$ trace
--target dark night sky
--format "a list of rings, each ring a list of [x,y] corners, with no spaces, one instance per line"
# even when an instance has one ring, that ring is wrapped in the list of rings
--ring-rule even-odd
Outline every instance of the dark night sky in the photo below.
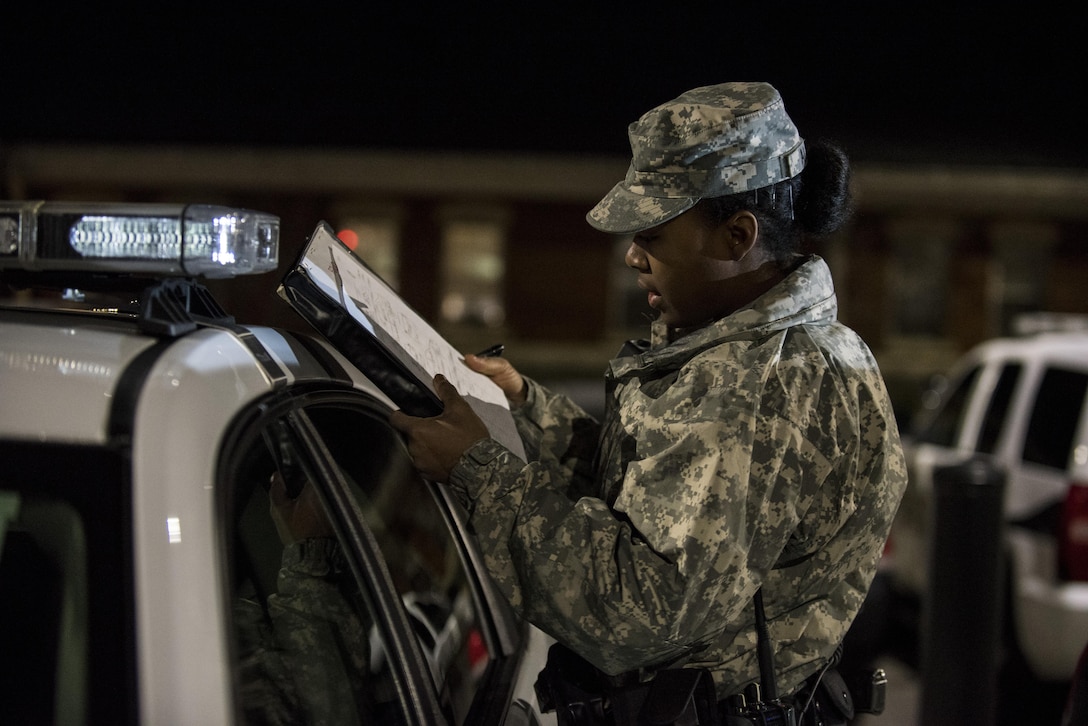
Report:
[[[430,11],[414,4],[374,11],[371,2],[338,3],[255,4],[225,9],[186,2],[144,9],[96,5],[11,7],[4,7],[0,49],[5,87],[0,106],[0,144],[27,141],[224,144],[488,151],[627,153],[626,125],[645,110],[692,87],[727,80],[767,80],[778,87],[803,135],[836,137],[854,157],[922,161],[952,159],[990,163],[1088,165],[1088,143],[1084,140],[1085,13],[1042,3],[717,3],[707,12],[697,3],[544,5],[506,3],[502,11],[473,10],[472,3]]]

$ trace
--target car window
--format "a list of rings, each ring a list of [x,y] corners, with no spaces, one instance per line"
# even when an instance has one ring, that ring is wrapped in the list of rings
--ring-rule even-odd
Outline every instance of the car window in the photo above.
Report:
[[[133,643],[134,627],[130,541],[125,533],[131,529],[127,465],[122,454],[103,448],[0,441],[0,562],[0,705],[0,724],[58,723],[134,723],[136,706]]]
[[[921,442],[947,447],[955,447],[970,399],[970,394],[982,368],[974,367],[961,377],[950,392],[945,396],[936,414],[923,428],[918,437]]]
[[[464,723],[489,658],[480,629],[481,619],[456,541],[433,493],[414,470],[399,439],[382,417],[344,403],[314,403],[285,417],[266,418],[260,425],[262,436],[251,436],[232,477],[234,522],[232,564],[235,647],[240,701],[247,717],[305,723],[329,719],[337,723],[405,723],[413,721],[402,701],[408,689],[402,679],[412,676],[396,662],[399,650],[391,631],[400,622],[423,651],[421,670],[451,722]],[[273,453],[284,438],[301,448],[301,494],[283,498]],[[321,452],[309,452],[293,434],[295,425],[286,419],[302,415],[320,437]],[[377,549],[368,555],[346,529],[334,525],[359,516]],[[307,457],[317,453],[333,466],[348,490],[338,490]],[[316,535],[294,540],[285,518]],[[352,552],[368,563],[361,569],[349,566]],[[400,608],[406,617],[390,618],[389,608]],[[343,710],[329,712],[335,703]]]
[[[986,408],[981,425],[976,450],[982,453],[994,453],[998,439],[1001,433],[1008,415],[1008,410],[1023,367],[1017,363],[1008,363],[1002,367],[999,377]]]
[[[384,422],[370,420],[365,428],[354,412],[341,406],[312,407],[307,410],[338,465],[350,480],[352,493],[380,547],[397,592],[405,606],[443,704],[449,706],[455,723],[463,723],[489,659],[480,628],[483,617],[477,608],[459,548],[446,517],[429,485],[417,474],[397,434]]]
[[[1030,417],[1021,455],[1024,461],[1063,470],[1068,466],[1077,426],[1080,420],[1088,384],[1088,375],[1082,372],[1058,368],[1048,368],[1042,377]]]

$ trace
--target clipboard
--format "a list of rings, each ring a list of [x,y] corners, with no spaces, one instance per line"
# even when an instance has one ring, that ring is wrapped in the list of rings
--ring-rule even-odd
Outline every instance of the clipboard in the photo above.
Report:
[[[466,367],[461,353],[451,345],[358,256],[341,241],[327,222],[321,221],[276,291],[292,308],[362,372],[406,414],[427,417],[440,414],[443,407],[433,387],[434,375],[444,374],[486,424],[491,435],[523,460],[527,458],[504,393],[489,378]]]

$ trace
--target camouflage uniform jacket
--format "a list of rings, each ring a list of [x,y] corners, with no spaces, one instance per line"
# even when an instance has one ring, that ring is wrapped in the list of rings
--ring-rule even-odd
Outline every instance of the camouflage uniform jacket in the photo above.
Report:
[[[451,484],[468,510],[492,574],[511,602],[525,617],[609,674],[681,664],[711,668],[720,697],[735,693],[758,677],[753,596],[760,585],[773,641],[778,687],[789,693],[831,656],[859,609],[870,584],[907,479],[896,424],[884,383],[869,349],[854,332],[837,322],[837,301],[825,261],[814,256],[749,306],[668,344],[659,326],[647,351],[611,360],[607,373],[608,411],[600,427],[572,402],[529,381],[528,400],[514,413],[531,462],[527,466],[490,438],[469,448],[451,474]]]
[[[277,580],[277,592],[268,597],[266,609],[255,599],[240,599],[233,604],[238,637],[239,678],[242,705],[246,723],[276,724],[347,725],[365,723],[370,708],[368,700],[370,654],[368,626],[360,620],[359,612],[365,612],[339,544],[332,538],[303,539],[285,547]]]

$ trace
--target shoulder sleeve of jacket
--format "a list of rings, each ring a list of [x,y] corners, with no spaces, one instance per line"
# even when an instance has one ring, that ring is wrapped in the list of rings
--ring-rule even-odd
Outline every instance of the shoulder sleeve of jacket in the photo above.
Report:
[[[515,424],[526,450],[527,461],[551,460],[566,473],[565,479],[577,491],[586,491],[593,476],[592,468],[600,434],[600,425],[593,417],[567,396],[553,392],[535,381],[527,379],[527,401],[513,410]]]

